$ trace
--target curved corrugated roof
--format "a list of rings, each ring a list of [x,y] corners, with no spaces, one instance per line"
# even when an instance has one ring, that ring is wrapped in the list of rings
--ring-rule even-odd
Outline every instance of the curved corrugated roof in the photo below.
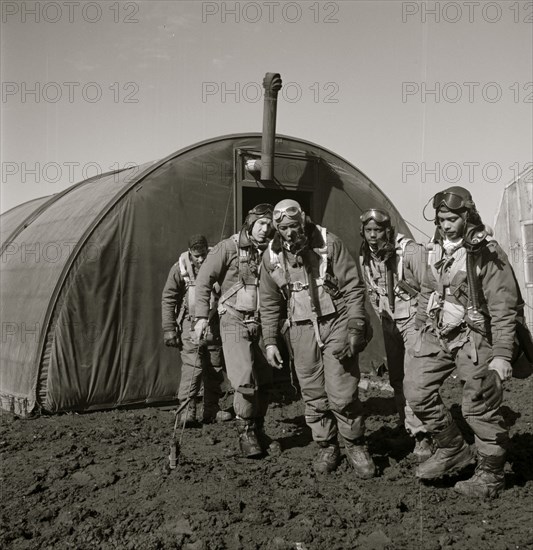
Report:
[[[43,340],[32,336],[35,331],[44,336],[54,301],[61,289],[61,285],[67,273],[66,267],[84,242],[82,237],[96,225],[100,216],[119,194],[140,178],[144,169],[154,163],[148,163],[140,167],[104,174],[76,184],[59,194],[25,204],[28,208],[13,209],[6,213],[8,224],[14,228],[8,239],[9,247],[4,246],[1,254],[2,276],[1,307],[4,321],[25,337],[24,345],[17,348],[17,356],[3,357],[7,361],[12,361],[21,366],[21,376],[24,364],[34,364],[39,361]],[[21,216],[18,224],[14,224],[17,214]]]
[[[49,200],[51,196],[46,196],[31,200],[16,206],[0,215],[0,233],[1,237],[0,242],[1,249],[3,250],[5,243],[9,242],[15,232],[16,233],[19,226],[23,226],[26,220],[39,210],[39,208]]]
[[[132,224],[149,223],[147,216],[153,215],[158,228],[152,238],[162,238],[161,230],[170,237],[184,239],[180,224],[192,225],[202,222],[211,240],[234,226],[233,212],[227,220],[229,202],[232,198],[232,178],[226,174],[219,180],[208,183],[203,176],[202,170],[214,154],[233,165],[234,147],[257,151],[260,144],[261,133],[222,136],[191,145],[157,162],[116,172],[103,174],[78,183],[58,194],[26,203],[6,212],[0,218],[8,236],[2,251],[2,286],[1,301],[3,317],[12,336],[18,339],[18,344],[9,346],[2,354],[2,361],[9,364],[11,397],[24,400],[24,408],[33,409],[42,368],[47,370],[51,355],[60,353],[53,332],[57,324],[61,331],[63,301],[69,296],[69,287],[93,271],[85,270],[80,252],[100,243],[97,229],[104,219],[107,232],[114,230],[114,223],[128,223]],[[396,226],[406,234],[410,232],[398,213],[375,184],[354,166],[334,153],[315,144],[291,137],[277,135],[278,149],[281,155],[288,152],[301,155],[305,158],[321,157],[323,175],[334,175],[332,182],[323,182],[331,190],[339,184],[344,200],[356,206],[355,213],[374,205],[389,206]],[[323,216],[351,235],[357,235],[359,222],[357,216],[339,219],[335,207],[324,204]],[[165,216],[178,211],[180,220],[158,219],[158,212],[146,211],[148,201],[153,205],[164,199],[166,193],[170,193]],[[177,245],[174,241],[163,259],[152,257],[158,271],[167,266]],[[218,213],[209,219],[198,219],[198,214],[190,210],[191,201],[207,212]],[[71,318],[83,318],[83,312],[72,312],[80,302],[69,302]],[[120,204],[139,211],[140,215],[116,211]],[[159,351],[154,348],[147,352],[157,364]],[[152,292],[160,292],[158,281],[152,281]],[[170,244],[158,243],[158,253]],[[138,277],[148,277],[147,272],[140,269]],[[25,390],[18,394],[15,388],[25,386]],[[76,337],[75,331],[62,339]],[[171,225],[173,229],[169,232],[164,228]],[[129,204],[121,202],[128,196]],[[222,230],[214,228],[222,223]]]

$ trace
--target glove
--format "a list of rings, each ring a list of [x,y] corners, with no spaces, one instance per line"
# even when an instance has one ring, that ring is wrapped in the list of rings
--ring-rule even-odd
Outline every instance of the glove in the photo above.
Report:
[[[480,389],[476,392],[472,398],[473,401],[479,401],[483,399],[490,410],[498,407],[501,405],[503,398],[503,385],[499,375],[495,370],[487,370],[485,373],[479,374],[473,377],[474,380],[481,380],[481,384]]]
[[[373,332],[370,323],[365,320],[357,319],[350,319],[348,322],[348,344],[350,351],[352,357],[364,350],[373,337]]]
[[[196,320],[194,328],[194,343],[198,345],[200,341],[204,339],[204,334],[208,326],[208,318],[200,318]]]
[[[266,348],[266,359],[270,366],[277,369],[283,369],[283,361],[281,355],[277,346],[275,345],[267,345]]]
[[[164,342],[165,346],[171,347],[175,347],[180,349],[182,348],[182,344],[181,337],[174,331],[167,331],[165,332],[164,333]]]
[[[333,355],[340,361],[346,358],[353,357],[364,350],[367,344],[371,340],[367,340],[367,324],[361,320],[350,320],[348,324],[348,332],[347,339],[344,346],[341,350],[333,352]],[[370,333],[370,339],[372,336]]]
[[[511,363],[507,360],[500,357],[494,357],[489,365],[489,369],[497,372],[501,380],[504,381],[509,380],[512,376],[512,368]]]

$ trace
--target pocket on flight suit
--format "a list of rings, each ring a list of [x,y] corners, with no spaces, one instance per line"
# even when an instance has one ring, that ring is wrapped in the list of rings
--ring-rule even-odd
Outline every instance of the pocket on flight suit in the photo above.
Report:
[[[428,330],[421,329],[419,330],[415,340],[412,350],[412,357],[427,357],[437,355],[442,349],[438,339],[433,333]]]

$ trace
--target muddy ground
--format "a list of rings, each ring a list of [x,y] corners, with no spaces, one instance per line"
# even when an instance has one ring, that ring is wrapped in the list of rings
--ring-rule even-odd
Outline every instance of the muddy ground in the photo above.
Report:
[[[239,458],[233,421],[186,430],[177,469],[168,470],[168,450],[174,415],[168,410],[152,408],[50,416],[22,419],[3,412],[1,419],[0,448],[2,465],[0,547],[18,549],[90,549],[94,548],[218,550],[227,549],[325,549],[498,549],[533,548],[533,377],[508,383],[505,392],[504,412],[511,431],[512,442],[506,468],[507,490],[495,501],[478,501],[459,496],[451,488],[455,479],[428,485],[414,479],[415,464],[408,439],[391,439],[396,422],[390,392],[374,389],[362,392],[366,413],[370,449],[379,467],[379,477],[368,481],[357,480],[344,460],[336,472],[328,476],[314,474],[311,465],[316,449],[304,423],[302,402],[278,403],[271,408],[266,425],[268,434],[280,442],[283,452],[257,461]],[[452,378],[442,393],[455,414],[459,416],[460,387]]]

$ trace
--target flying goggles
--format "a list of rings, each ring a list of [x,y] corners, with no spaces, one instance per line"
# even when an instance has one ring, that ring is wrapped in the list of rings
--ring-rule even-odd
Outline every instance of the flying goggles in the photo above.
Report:
[[[390,218],[389,214],[385,211],[380,209],[369,209],[362,213],[360,217],[361,223],[365,224],[371,220],[374,220],[376,223],[381,224],[386,223],[390,223]]]
[[[467,199],[460,195],[449,191],[444,191],[436,194],[433,198],[433,209],[438,210],[441,206],[445,206],[451,210],[459,210],[465,208],[471,208],[472,204],[472,201]]]
[[[257,205],[247,213],[250,215],[251,213],[252,215],[263,216],[268,215],[268,216],[272,215],[273,207],[271,204],[267,203],[264,203]]]
[[[284,216],[294,220],[301,220],[302,213],[301,209],[295,206],[290,206],[274,210],[273,215],[273,220],[278,223]]]

